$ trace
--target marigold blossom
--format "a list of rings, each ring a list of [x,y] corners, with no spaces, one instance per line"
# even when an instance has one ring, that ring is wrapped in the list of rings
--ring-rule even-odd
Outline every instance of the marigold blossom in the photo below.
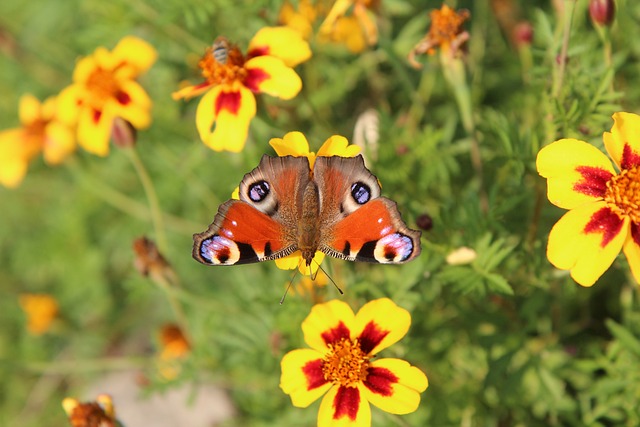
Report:
[[[27,316],[27,330],[34,335],[41,335],[48,331],[57,317],[59,310],[59,306],[57,300],[49,294],[22,294],[19,298],[19,302],[20,306]]]
[[[376,44],[378,39],[378,32],[377,27],[373,13],[378,10],[380,1],[378,0],[337,0],[328,13],[319,30],[319,35],[329,41],[345,44],[351,52],[356,53],[363,51],[366,46],[372,46]]]
[[[199,66],[205,79],[203,83],[187,86],[173,93],[174,100],[185,99],[204,94],[197,108],[196,115],[196,126],[202,141],[213,150],[238,152],[243,149],[248,133],[249,123],[256,113],[256,100],[254,94],[263,93],[287,100],[292,99],[300,92],[302,85],[301,79],[292,67],[310,58],[311,52],[308,43],[295,31],[286,27],[268,27],[260,30],[250,41],[248,51],[245,56],[236,45],[232,44],[224,37],[219,37],[211,47],[207,48]]]
[[[316,157],[321,156],[328,157],[332,156],[353,157],[357,155],[360,151],[360,147],[354,145],[350,145],[348,141],[345,137],[338,135],[334,135],[328,138],[319,149],[317,154],[310,151],[309,143],[304,135],[300,132],[295,131],[287,133],[283,138],[272,138],[269,143],[279,156],[308,157],[311,169],[313,170]],[[307,266],[299,250],[290,255],[275,260],[277,268],[288,270],[298,268],[301,274],[315,275],[321,263],[324,259],[324,253],[317,251],[310,266]]]
[[[35,97],[27,94],[21,97],[19,104],[19,114],[21,127],[7,130],[0,132],[0,184],[10,188],[15,188],[21,183],[27,171],[28,165],[33,158],[42,152],[47,163],[53,165],[61,163],[75,148],[75,142],[71,129],[64,123],[60,121],[56,106],[56,97],[50,97],[42,103]]]
[[[96,401],[82,402],[75,398],[68,397],[63,400],[62,405],[69,419],[71,427],[114,427],[122,425],[116,420],[114,406],[111,397],[105,394],[97,396]]]
[[[159,356],[159,370],[161,375],[166,379],[173,379],[180,373],[182,360],[191,352],[191,345],[179,327],[174,324],[165,324],[160,331],[160,340],[161,350]]]
[[[100,156],[106,156],[109,152],[109,143],[115,118],[121,118],[127,121],[136,129],[144,129],[150,125],[152,102],[146,92],[135,80],[140,75],[148,70],[156,60],[157,52],[149,43],[132,36],[127,36],[122,39],[111,52],[103,47],[97,48],[92,55],[82,58],[76,65],[73,76],[73,83],[62,92],[59,99],[62,118],[70,123],[77,124],[77,133],[78,143],[87,151]]]
[[[610,160],[600,150],[585,142],[574,139],[563,139],[556,141],[540,150],[537,157],[537,167],[539,174],[547,179],[549,201],[558,207],[569,210],[555,225],[550,232],[547,250],[547,256],[550,262],[559,269],[570,270],[572,278],[582,286],[592,286],[611,265],[622,249],[628,261],[633,276],[640,284],[640,116],[630,113],[620,112],[613,115],[614,124],[610,132],[605,132],[603,136],[605,148],[620,172],[616,172]]]
[[[416,410],[420,401],[420,395],[428,386],[428,379],[421,370],[400,359],[390,358],[374,359],[375,355],[401,339],[408,331],[411,320],[409,312],[399,307],[391,299],[383,298],[366,303],[355,315],[349,306],[344,302],[336,300],[314,306],[302,325],[305,341],[311,348],[293,350],[286,354],[281,361],[281,389],[291,397],[294,407],[306,407],[323,395],[318,414],[318,426],[342,425],[367,426],[371,424],[370,403],[385,411],[395,414],[406,414]]]

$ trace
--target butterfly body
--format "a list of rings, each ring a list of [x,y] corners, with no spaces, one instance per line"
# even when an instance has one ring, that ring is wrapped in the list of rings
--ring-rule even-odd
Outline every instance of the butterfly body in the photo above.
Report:
[[[270,260],[284,257],[298,250],[308,267],[317,251],[344,260],[386,263],[403,263],[416,257],[420,252],[420,232],[408,228],[402,220],[394,202],[380,195],[380,187],[375,176],[368,171],[361,156],[352,158],[336,157],[317,157],[312,171],[307,157],[286,156],[273,158],[265,155],[257,168],[245,175],[239,187],[239,200],[230,200],[221,205],[213,222],[206,231],[194,235],[193,257],[201,263],[212,265],[230,265]]]

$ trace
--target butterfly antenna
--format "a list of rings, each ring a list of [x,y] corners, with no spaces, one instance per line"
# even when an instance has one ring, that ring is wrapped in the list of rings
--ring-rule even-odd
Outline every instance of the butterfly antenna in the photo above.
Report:
[[[344,294],[340,287],[337,284],[333,279],[322,267],[319,263],[316,263],[321,271],[328,277],[331,282],[341,295],[343,295]],[[316,274],[317,276],[317,271]]]
[[[297,268],[289,283],[280,301],[280,305],[282,305],[283,304],[289,290],[290,289],[295,278],[299,272],[299,271]]]

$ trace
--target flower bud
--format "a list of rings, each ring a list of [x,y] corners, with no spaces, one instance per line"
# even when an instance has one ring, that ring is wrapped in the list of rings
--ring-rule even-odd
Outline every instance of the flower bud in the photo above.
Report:
[[[589,5],[589,12],[592,19],[596,24],[603,26],[610,26],[615,16],[615,5],[614,0],[590,0]]]

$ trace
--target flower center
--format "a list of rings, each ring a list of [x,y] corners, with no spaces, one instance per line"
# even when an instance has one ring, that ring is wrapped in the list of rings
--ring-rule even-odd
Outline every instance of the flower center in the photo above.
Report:
[[[330,352],[324,357],[322,369],[325,379],[341,386],[356,387],[357,384],[366,380],[368,374],[369,358],[361,349],[358,340],[351,340],[343,338],[335,344],[329,344]]]
[[[636,166],[632,168],[624,170],[618,175],[610,179],[607,183],[607,188],[604,199],[612,210],[622,217],[629,217],[635,224],[640,224],[640,167]]]
[[[115,97],[121,92],[120,87],[112,72],[98,67],[89,77],[87,80],[86,85],[92,96],[92,106],[98,109],[101,109],[107,99]]]
[[[247,74],[244,64],[245,60],[243,55],[237,47],[228,43],[226,39],[219,37],[211,47],[207,48],[204,55],[197,65],[201,68],[203,77],[212,85],[221,84],[230,84],[235,81],[243,81]]]

